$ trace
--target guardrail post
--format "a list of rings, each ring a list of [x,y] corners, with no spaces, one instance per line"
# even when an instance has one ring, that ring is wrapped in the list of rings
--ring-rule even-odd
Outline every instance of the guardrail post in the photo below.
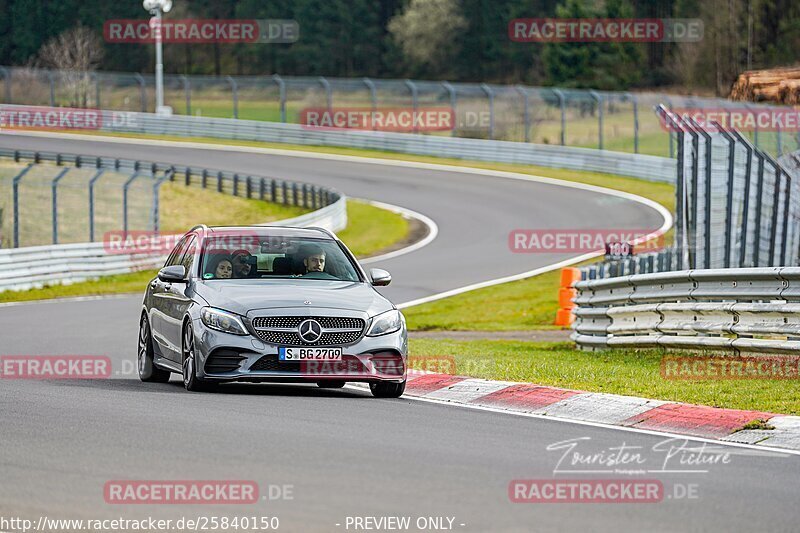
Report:
[[[559,102],[561,126],[560,131],[560,144],[565,147],[566,116],[565,109],[565,97],[562,91],[558,89],[552,89],[552,91],[557,97]]]
[[[191,86],[189,78],[185,75],[181,75],[180,77],[183,83],[185,95],[185,99],[186,115],[191,115]]]
[[[11,71],[4,67],[0,67],[0,75],[1,73],[4,81],[4,103],[11,104]]]
[[[288,189],[287,183],[283,180],[281,184],[282,194],[282,202],[285,206],[289,204]]]
[[[326,95],[326,108],[329,113],[331,112],[333,105],[333,97],[332,90],[331,86],[329,82],[324,76],[320,76],[318,79],[324,90]]]
[[[217,185],[216,189],[220,194],[223,190],[223,182],[222,184],[223,179],[222,172],[218,171],[216,175],[217,179],[216,178]]]
[[[751,180],[752,162],[753,150],[750,144],[738,131],[731,129],[732,134],[744,147],[747,153],[745,167],[745,178],[744,191],[743,212],[741,232],[741,241],[739,267],[746,267],[746,257],[749,217],[749,211]]]
[[[673,158],[675,157],[673,133],[668,130],[669,146],[669,157]],[[663,96],[663,100],[667,103],[667,108],[671,113],[673,108],[671,100],[667,96]]]
[[[49,89],[50,107],[55,107],[55,82],[54,77],[52,71],[48,69],[47,74],[49,82]]]
[[[285,83],[281,77],[277,73],[272,76],[273,81],[275,81],[278,86],[279,92],[279,103],[281,122],[286,123],[287,122],[286,109],[286,88]]]
[[[377,94],[376,87],[374,83],[370,78],[365,77],[361,80],[366,86],[370,93],[371,111],[371,115],[372,129],[375,130],[376,129],[375,118],[375,114],[377,110]]]
[[[494,127],[495,123],[494,102],[494,93],[490,86],[486,83],[482,83],[481,88],[487,96],[488,103],[489,107],[490,118],[489,129],[488,135],[490,140],[494,140]]]
[[[757,190],[756,194],[757,198],[755,220],[755,233],[753,247],[753,266],[756,267],[760,266],[760,249],[761,210],[763,202],[764,168],[764,155],[758,150],[753,150],[758,160],[757,172],[758,180]]]
[[[449,82],[445,81],[441,83],[442,85],[448,93],[449,95],[451,109],[453,121],[451,132],[451,136],[456,136],[457,123],[456,125],[457,117],[456,107],[457,105],[457,95],[455,90],[453,86]]]
[[[526,90],[520,85],[516,85],[515,88],[518,93],[523,97],[523,111],[524,133],[524,141],[529,144],[530,141],[530,124],[529,101],[529,96]]]
[[[634,153],[637,154],[639,153],[639,126],[638,103],[638,99],[636,95],[631,93],[626,93],[631,100],[632,104],[633,114],[634,138]]]
[[[95,214],[94,188],[96,183],[104,173],[106,169],[100,169],[89,179],[89,238],[90,242],[95,242],[95,219],[94,212]]]
[[[783,239],[780,262],[780,266],[786,266],[786,255],[789,243],[788,234],[789,211],[791,206],[791,193],[792,183],[791,176],[785,172],[786,182],[786,193],[784,197],[783,230],[782,228]]]
[[[705,225],[704,232],[704,268],[711,268],[711,194],[712,188],[711,184],[712,172],[711,166],[712,162],[712,139],[709,133],[695,121],[693,119],[689,119],[699,134],[703,136],[705,141],[705,173],[704,196],[704,219]],[[694,189],[693,193],[696,204],[697,193],[697,189]],[[697,222],[695,218],[695,232],[697,228]]]
[[[271,202],[273,203],[277,203],[277,184],[275,179],[271,179],[270,182],[270,194]]]
[[[302,189],[303,207],[308,208],[308,188],[306,183],[302,184]]]
[[[417,133],[418,131],[416,118],[417,114],[418,106],[418,92],[416,84],[410,79],[405,79],[404,82],[409,89],[412,101],[412,113],[414,118],[413,123],[412,132]]]
[[[316,210],[317,208],[317,187],[312,185],[311,188],[311,206],[312,210]]]
[[[733,222],[732,218],[733,200],[734,174],[735,156],[736,143],[735,138],[731,135],[717,122],[712,122],[716,127],[719,132],[728,142],[729,147],[728,162],[728,177],[725,222],[725,250],[724,252],[725,268],[731,268],[731,246],[732,234],[734,230],[732,226]]]
[[[239,178],[238,174],[234,173],[233,178],[233,196],[238,196],[239,182]]]
[[[12,180],[12,193],[13,215],[13,248],[19,248],[19,184],[26,173],[30,171],[34,164],[29,164],[28,166],[15,176]]]
[[[134,76],[139,84],[140,90],[140,109],[142,113],[147,113],[146,84],[145,80],[141,74],[135,72]]]
[[[771,218],[771,232],[769,244],[769,262],[768,266],[775,266],[775,262],[774,258],[777,235],[778,216],[780,200],[780,186],[782,171],[781,167],[770,157],[766,154],[766,159],[773,166],[775,173],[775,183],[773,195],[773,206]]]
[[[259,183],[259,199],[264,202],[265,196],[266,182],[265,178],[261,177]]]
[[[687,130],[692,138],[692,159],[691,192],[691,205],[687,214],[687,239],[685,243],[688,259],[687,264],[681,264],[679,268],[697,268],[696,248],[697,232],[698,206],[699,164],[699,134],[690,123],[687,118],[683,123],[690,126]],[[686,189],[684,194],[688,195],[688,189]]]
[[[604,120],[603,113],[603,100],[602,95],[592,89],[589,93],[596,100],[598,108],[598,149],[602,150],[604,149],[603,136],[603,124]]]
[[[137,169],[124,184],[123,187],[123,238],[127,240],[128,232],[128,192],[129,188],[133,181],[139,177],[140,173]]]
[[[160,229],[159,225],[160,219],[160,188],[163,183],[168,180],[173,181],[175,172],[174,167],[170,167],[161,178],[156,179],[153,188],[153,206],[151,216],[152,227],[154,235],[158,236]]]
[[[191,179],[191,171],[190,167],[186,167],[184,173],[184,185],[188,187],[189,185],[190,187]]]
[[[54,178],[51,183],[52,215],[52,244],[58,244],[58,219],[57,206],[58,202],[57,197],[57,184],[71,169],[68,167],[61,170]]]
[[[293,181],[292,186],[292,191],[293,205],[295,206],[299,206],[298,189],[297,183]]]
[[[229,75],[230,76],[225,77],[231,86],[232,93],[233,111],[233,118],[238,120],[238,85],[236,81],[233,77]]]
[[[202,170],[201,179],[201,188],[206,189],[207,187],[208,172],[205,168]]]
[[[251,176],[247,176],[246,179],[246,197],[249,199],[253,198],[252,197],[252,188],[253,190]]]

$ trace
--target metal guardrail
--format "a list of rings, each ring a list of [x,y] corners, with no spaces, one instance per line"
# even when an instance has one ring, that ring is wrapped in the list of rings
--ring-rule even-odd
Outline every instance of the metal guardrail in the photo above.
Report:
[[[774,267],[770,268],[746,268],[690,270],[581,281],[574,285],[577,291],[572,338],[581,348],[590,350],[617,347],[655,347],[732,352],[777,353],[797,352],[800,348],[800,267]]]
[[[7,290],[23,290],[55,284],[67,284],[109,275],[120,274],[156,268],[163,263],[170,250],[158,245],[163,242],[177,243],[176,239],[166,236],[152,238],[152,243],[147,249],[122,254],[107,242],[83,243],[18,248],[0,250],[0,292]],[[274,226],[322,227],[335,232],[347,226],[346,197],[336,192],[336,200],[324,207],[298,217],[267,223]]]
[[[22,290],[51,284],[70,283],[104,276],[154,268],[163,262],[171,247],[164,249],[158,244],[170,236],[159,236],[158,223],[158,189],[164,181],[172,181],[242,197],[307,208],[314,211],[291,219],[268,223],[272,225],[319,226],[336,232],[347,226],[346,196],[332,189],[304,183],[237,174],[230,172],[144,161],[50,152],[0,149],[0,157],[10,158],[17,162],[30,162],[25,171],[37,165],[52,162],[59,166],[70,165],[75,168],[108,169],[127,172],[131,177],[125,182],[126,186],[140,174],[150,177],[155,196],[153,211],[152,243],[148,249],[122,253],[105,239],[101,242],[61,244],[4,249],[0,250],[0,290]],[[124,241],[135,230],[127,226],[126,188],[118,192],[123,196],[123,224],[113,235]],[[14,243],[18,243],[19,201],[14,193]],[[93,215],[90,209],[90,239],[94,242]],[[57,203],[57,190],[55,179],[52,190],[54,210]],[[53,217],[54,242],[58,240],[57,217]],[[25,178],[21,172],[13,182],[15,187]],[[56,176],[64,176],[63,170]]]
[[[109,132],[243,140],[290,144],[355,148],[461,159],[534,165],[625,175],[653,181],[674,182],[676,173],[676,160],[663,157],[572,147],[403,133],[315,128],[296,124],[188,116],[163,117],[148,113],[108,111],[103,110],[100,130]],[[18,106],[4,106],[11,109]]]
[[[675,157],[675,140],[649,112],[641,112],[664,102],[671,108],[764,109],[768,106],[719,99],[648,92],[616,92],[544,87],[391,79],[271,76],[190,76],[169,74],[164,77],[165,101],[176,113],[246,119],[268,120],[285,123],[298,123],[304,109],[358,108],[368,110],[402,108],[418,110],[433,107],[452,109],[454,123],[449,136],[593,148]],[[102,108],[143,112],[154,111],[152,74],[65,71],[18,67],[0,67],[0,99],[6,104],[15,104]],[[789,132],[753,131],[755,145],[775,154],[798,149],[798,139]]]

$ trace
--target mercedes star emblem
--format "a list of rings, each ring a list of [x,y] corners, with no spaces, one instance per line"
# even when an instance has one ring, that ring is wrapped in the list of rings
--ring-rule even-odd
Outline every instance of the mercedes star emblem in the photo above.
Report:
[[[318,341],[322,334],[322,327],[316,320],[308,319],[301,322],[298,328],[299,335],[302,340],[307,343],[313,343]]]

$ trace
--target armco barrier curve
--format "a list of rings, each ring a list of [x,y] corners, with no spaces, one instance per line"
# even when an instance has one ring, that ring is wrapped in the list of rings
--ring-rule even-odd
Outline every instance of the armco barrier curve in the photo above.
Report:
[[[614,347],[661,347],[675,349],[708,350],[729,352],[778,353],[798,353],[800,349],[800,267],[689,270],[581,281],[573,285],[577,290],[573,339],[581,348],[590,350]]]
[[[0,292],[7,290],[24,290],[47,285],[71,283],[108,275],[120,274],[155,268],[163,263],[170,250],[163,250],[158,246],[152,246],[155,250],[124,254],[108,250],[108,244],[100,242],[30,247],[0,250]],[[269,223],[278,226],[322,227],[334,232],[342,229],[347,225],[346,198],[343,194],[335,202],[316,211],[293,218]]]
[[[346,196],[332,189],[306,184],[249,176],[244,176],[222,171],[185,167],[148,162],[80,155],[17,150],[3,151],[0,155],[12,158],[16,161],[29,161],[34,164],[50,161],[82,167],[146,170],[153,174],[164,172],[164,178],[206,188],[214,188],[218,191],[231,190],[232,195],[271,201],[289,205],[309,207],[316,210],[294,218],[269,223],[273,225],[308,227],[317,226],[337,232],[347,226]],[[0,292],[7,290],[22,290],[54,284],[71,283],[99,277],[154,268],[162,263],[169,250],[164,251],[162,246],[150,246],[150,251],[139,251],[128,253],[108,249],[108,243],[91,242],[4,249],[0,249]]]

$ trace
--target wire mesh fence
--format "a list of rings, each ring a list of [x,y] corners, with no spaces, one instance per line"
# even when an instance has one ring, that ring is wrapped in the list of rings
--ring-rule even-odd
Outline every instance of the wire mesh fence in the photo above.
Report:
[[[608,257],[603,263],[582,268],[584,279],[591,279],[645,273],[692,269],[796,266],[800,258],[800,153],[785,154],[777,160],[736,131],[727,129],[716,123],[705,126],[671,113],[663,106],[658,109],[675,128],[678,154],[678,165],[674,246],[664,251],[625,258]]]
[[[310,184],[194,167],[188,167],[114,158],[22,150],[0,149],[0,248],[12,248],[51,244],[95,242],[110,234],[118,236],[143,231],[158,235],[161,216],[159,205],[160,187],[166,180],[243,198],[254,199],[314,210],[331,205],[341,197],[335,190]]]
[[[420,112],[430,108],[446,108],[452,111],[452,122],[445,130],[413,127],[409,131],[416,133],[582,147],[674,157],[677,149],[675,137],[652,110],[661,104],[676,113],[706,110],[717,115],[770,113],[776,115],[789,108],[728,101],[724,99],[674,95],[650,92],[617,92],[502,85],[403,80],[355,79],[267,76],[222,77],[165,75],[165,102],[176,114],[302,124],[307,109],[379,111],[400,108]],[[100,108],[109,110],[154,112],[154,81],[152,75],[101,72],[83,73],[0,66],[0,98],[7,104]],[[781,155],[799,149],[797,124],[764,125],[755,120],[752,126],[735,126],[760,149],[772,155]]]

